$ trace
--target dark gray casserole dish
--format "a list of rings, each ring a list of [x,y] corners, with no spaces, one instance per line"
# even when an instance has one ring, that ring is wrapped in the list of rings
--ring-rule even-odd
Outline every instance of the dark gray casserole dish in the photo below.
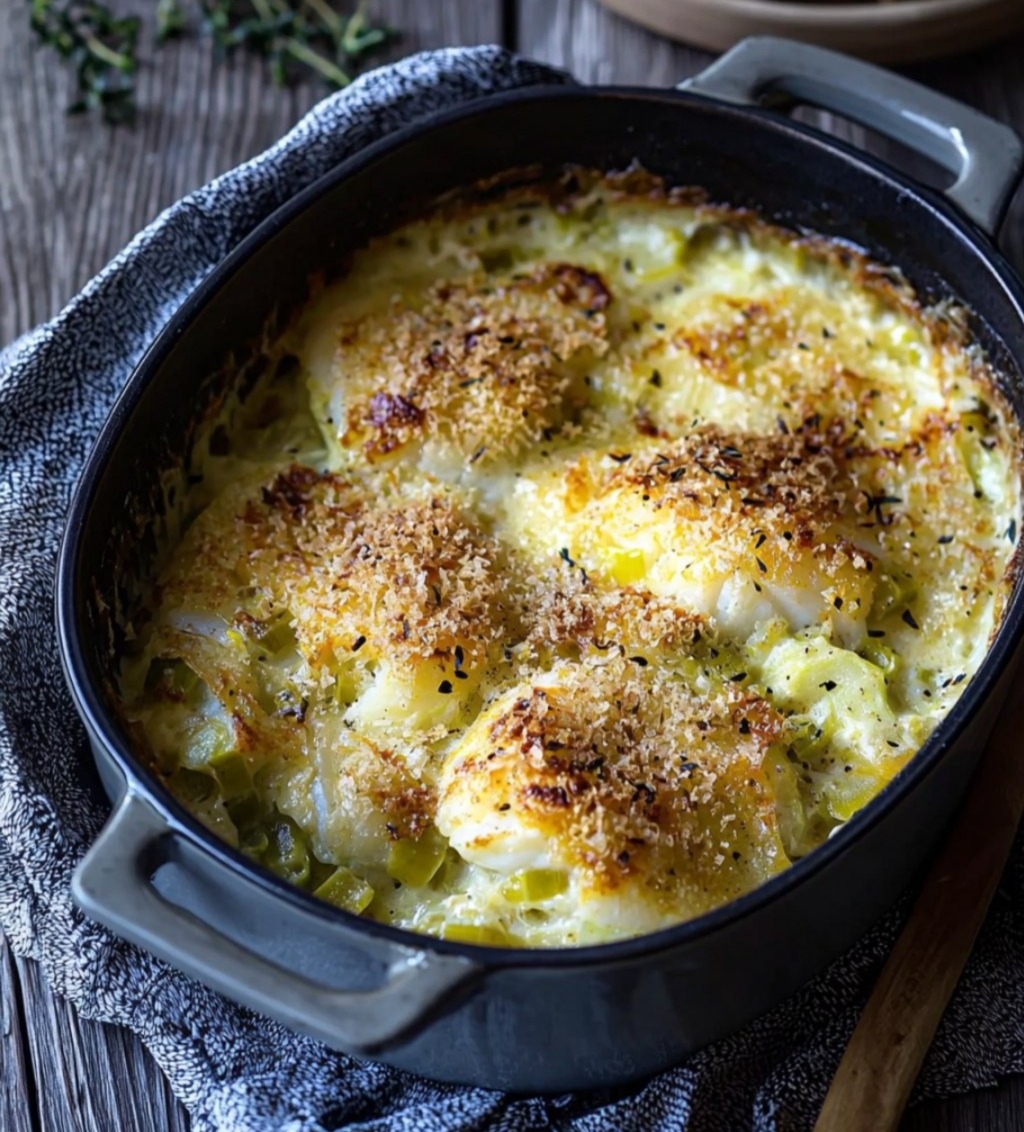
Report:
[[[147,570],[159,534],[158,473],[184,458],[192,428],[226,369],[227,356],[242,357],[273,317],[284,318],[305,299],[310,275],[341,264],[348,249],[401,220],[417,202],[511,167],[575,163],[613,170],[636,160],[674,184],[704,186],[714,199],[755,209],[779,223],[850,241],[880,261],[897,265],[926,300],[953,295],[974,313],[973,331],[1005,378],[1005,392],[1018,418],[1024,421],[1024,289],[991,240],[1021,171],[1022,145],[1010,130],[910,82],[833,54],[779,40],[746,41],[681,91],[555,87],[495,95],[411,127],[346,162],[272,216],[221,265],[172,319],[136,371],[102,432],[73,502],[59,566],[58,614],[63,663],[115,815],[76,872],[74,896],[84,911],[209,985],[330,1045],[437,1078],[513,1090],[545,1091],[606,1085],[653,1072],[743,1025],[793,992],[855,941],[911,881],[962,797],[1006,689],[1024,620],[1024,597],[1019,579],[990,654],[951,714],[894,782],[822,848],[755,892],[693,922],[629,941],[562,951],[488,949],[413,935],[331,908],[269,874],[207,832],[177,804],[136,758],[111,704],[110,690],[119,629],[112,614]],[[957,180],[943,195],[921,187],[877,160],[763,107],[810,101],[871,125],[944,165]]]

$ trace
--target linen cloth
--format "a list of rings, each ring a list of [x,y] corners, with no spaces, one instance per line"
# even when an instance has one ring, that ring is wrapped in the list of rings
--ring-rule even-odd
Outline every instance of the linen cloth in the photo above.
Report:
[[[196,1132],[369,1130],[511,1132],[550,1128],[575,1132],[787,1130],[809,1128],[863,1000],[899,926],[899,909],[832,969],[776,1012],[652,1080],[630,1087],[562,1097],[522,1098],[484,1090],[437,1085],[379,1065],[359,1063],[228,1002],[85,918],[71,903],[69,876],[106,818],[82,731],[60,673],[52,611],[55,555],[74,481],[111,404],[150,341],[193,288],[260,220],[339,161],[400,126],[488,92],[543,82],[569,83],[569,77],[492,47],[426,53],[369,74],[316,106],[291,133],[263,154],[186,197],[151,224],[53,320],[0,352],[0,923],[16,952],[39,961],[51,985],[89,1018],[118,1023],[139,1033],[194,1118]],[[1000,1074],[1024,1070],[1024,855],[1018,850],[919,1082],[918,1096],[938,1096],[993,1083]]]

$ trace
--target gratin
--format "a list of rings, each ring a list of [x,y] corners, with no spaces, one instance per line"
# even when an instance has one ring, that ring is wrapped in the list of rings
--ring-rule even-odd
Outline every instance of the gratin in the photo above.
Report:
[[[899,275],[845,246],[775,228],[749,213],[712,205],[636,170],[614,177],[573,169],[557,181],[480,186],[367,245],[268,350],[265,371],[226,398],[193,452],[179,538],[171,541],[121,677],[122,710],[155,772],[201,821],[248,856],[328,902],[397,926],[473,943],[539,947],[579,945],[638,935],[695,917],[756,887],[822,843],[891,780],[957,700],[986,653],[1010,589],[1020,506],[1019,438],[1011,415],[955,304],[924,309]]]

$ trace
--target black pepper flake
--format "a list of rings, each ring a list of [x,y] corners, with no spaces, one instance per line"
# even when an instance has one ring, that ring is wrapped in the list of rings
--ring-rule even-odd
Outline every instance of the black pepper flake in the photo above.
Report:
[[[954,686],[959,684],[966,679],[966,673],[960,673],[954,678],[953,683]]]
[[[640,667],[646,667],[649,663],[645,657],[638,655],[636,655],[629,658],[631,662],[636,663]]]
[[[876,521],[881,525],[890,525],[892,521],[892,516],[884,516],[881,509],[884,506],[897,504],[902,502],[901,498],[890,495],[884,495],[876,496],[868,495],[868,506],[874,512]]]
[[[652,373],[648,383],[658,388],[662,387],[662,376],[659,370],[655,369]]]
[[[499,812],[504,812],[508,811],[511,807],[510,803],[505,803],[501,804],[498,808]]]
[[[624,269],[628,272],[632,272],[634,270],[634,266],[633,262],[631,258],[628,257],[624,259],[623,264]]]
[[[571,557],[568,548],[564,547],[559,550],[559,557],[571,568],[575,567],[576,563]]]
[[[797,342],[797,348],[801,350],[806,351],[810,349],[809,344],[802,342]]]
[[[948,545],[954,541],[954,535],[943,535],[938,538],[938,543],[941,545]]]
[[[739,721],[739,730],[740,734],[745,735],[749,734],[751,730],[750,724],[748,719],[745,717]]]
[[[1011,519],[1008,527],[1005,533],[1008,540],[1012,543],[1016,542],[1017,528],[1017,524],[1015,519]]]
[[[658,321],[653,323],[654,329],[658,331],[664,331],[666,328],[666,324],[662,322]]]
[[[756,581],[754,580],[753,585],[757,593],[761,593],[762,589],[761,585]]]
[[[836,688],[837,686],[836,682],[832,680],[826,680],[818,685],[819,687],[824,689],[828,692],[830,692]]]
[[[724,483],[730,483],[738,478],[737,473],[729,473],[719,468],[711,467],[699,460],[695,460],[699,467],[707,474],[709,474]]]
[[[760,558],[755,556],[755,561],[761,573],[767,573],[767,566]]]
[[[792,541],[793,535],[791,531],[783,531],[783,538],[787,541]]]
[[[744,671],[739,673],[735,674],[729,678],[731,682],[740,682],[747,678],[747,673]]]
[[[876,629],[870,629],[866,632],[869,638],[881,638],[886,635],[884,630]]]
[[[483,378],[477,377],[479,378],[472,378],[463,380],[458,383],[459,387],[464,389],[482,382]]]
[[[632,453],[610,453],[608,458],[619,464],[623,464],[632,458]]]
[[[677,483],[682,478],[685,473],[685,466],[676,467],[670,474],[669,479],[671,483]]]
[[[781,434],[785,435],[789,435],[789,429],[785,420],[781,415],[777,415],[777,426]]]
[[[680,771],[688,777],[692,772],[700,769],[700,765],[690,760],[685,760],[681,762]]]
[[[898,742],[891,740],[886,740],[887,745],[891,748],[895,749],[899,746]]]
[[[831,339],[835,337],[835,334],[831,330],[826,327],[822,327],[822,336],[826,339]]]
[[[763,532],[757,532],[758,536],[757,541],[755,545],[755,549],[760,549],[762,545],[763,545],[767,538],[766,534]]]
[[[445,695],[453,693],[453,684],[448,680],[443,680],[438,687],[438,692]]]
[[[365,635],[359,635],[352,644],[352,651],[358,651],[365,644],[367,639]]]
[[[462,670],[455,670],[454,674],[457,679],[463,680],[468,679],[468,673]]]
[[[902,615],[902,620],[911,628],[915,630],[919,630],[919,626],[909,609],[905,609]]]
[[[486,446],[481,446],[469,457],[469,463],[473,464],[483,456],[486,451]]]
[[[838,596],[833,599],[833,604],[836,609],[841,611],[844,603],[841,597]]]

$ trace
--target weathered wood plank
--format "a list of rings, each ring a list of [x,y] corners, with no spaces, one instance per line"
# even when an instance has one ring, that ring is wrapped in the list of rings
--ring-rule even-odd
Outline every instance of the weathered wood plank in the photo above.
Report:
[[[900,1127],[900,1132],[1014,1132],[1024,1128],[1024,1076],[1005,1079],[998,1087],[940,1101],[924,1102],[909,1110]]]
[[[591,0],[519,0],[518,48],[523,54],[569,69],[581,82],[670,87],[700,70],[714,57],[702,50],[672,43],[618,17]]]
[[[14,959],[5,938],[0,933],[0,1128],[7,1132],[35,1132],[37,1125],[33,1120],[35,1093],[32,1064],[28,1050],[23,1005],[23,993]]]
[[[40,1129],[49,1132],[88,1132],[114,1128],[187,1132],[188,1116],[171,1093],[164,1076],[130,1033],[120,1028],[87,1022],[51,993],[35,963],[16,958],[15,962],[29,1010],[27,1039],[32,1058]]]

